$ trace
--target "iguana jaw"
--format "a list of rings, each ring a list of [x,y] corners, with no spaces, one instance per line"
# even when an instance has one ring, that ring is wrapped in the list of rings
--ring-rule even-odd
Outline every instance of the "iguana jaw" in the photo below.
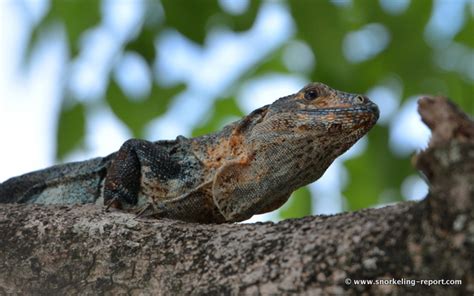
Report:
[[[309,114],[320,116],[324,116],[333,115],[337,118],[338,117],[345,118],[350,117],[354,117],[354,114],[356,114],[369,119],[369,121],[374,123],[378,120],[379,116],[379,110],[377,106],[373,103],[370,104],[344,108],[322,108],[307,109],[297,110],[296,113]]]

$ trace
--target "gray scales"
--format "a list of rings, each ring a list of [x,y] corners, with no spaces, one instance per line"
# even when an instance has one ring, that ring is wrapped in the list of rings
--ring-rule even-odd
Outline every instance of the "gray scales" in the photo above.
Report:
[[[155,218],[168,218],[201,223],[217,223],[242,221],[254,215],[271,211],[278,208],[287,201],[293,191],[320,178],[332,162],[348,149],[371,129],[379,117],[378,107],[365,96],[338,91],[320,83],[310,83],[297,93],[278,99],[273,103],[255,110],[245,117],[226,126],[220,131],[194,138],[179,136],[174,140],[149,141],[134,139],[127,140],[119,150],[105,157],[99,157],[85,161],[62,164],[12,178],[0,184],[0,203],[74,204],[97,203]]]

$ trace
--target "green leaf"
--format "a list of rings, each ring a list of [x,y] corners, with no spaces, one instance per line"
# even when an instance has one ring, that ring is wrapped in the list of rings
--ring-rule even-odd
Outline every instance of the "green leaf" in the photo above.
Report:
[[[101,18],[100,9],[101,1],[97,0],[52,0],[50,10],[44,19],[39,25],[38,27],[42,27],[54,21],[62,21],[65,26],[69,47],[73,57],[79,52],[79,41],[82,34],[88,29],[93,27],[99,23]]]
[[[255,20],[260,8],[262,1],[258,0],[250,0],[246,11],[240,15],[235,15],[225,14],[225,16],[228,20],[229,26],[232,29],[236,31],[245,31],[250,29],[254,23]],[[241,1],[237,0],[235,1]]]
[[[61,112],[59,118],[57,132],[56,136],[57,140],[57,144],[56,159],[62,159],[69,153],[80,146],[83,142],[85,137],[85,122],[86,124],[85,108],[83,104],[77,103],[70,107],[64,108]]]
[[[460,31],[456,35],[454,39],[455,41],[464,43],[464,44],[468,46],[472,49],[474,49],[474,16],[472,12],[472,6],[470,10],[469,7],[473,5],[472,1],[470,4],[467,0],[465,3],[466,8],[465,6],[464,12],[465,22],[463,26]]]
[[[310,191],[307,187],[301,187],[293,193],[289,199],[278,212],[281,219],[298,218],[308,216],[312,214],[312,203]]]
[[[207,32],[209,19],[219,12],[220,8],[217,0],[202,0],[198,1],[180,0],[163,0],[162,3],[165,14],[165,24],[176,29],[188,38],[200,44],[203,44]]]
[[[234,15],[228,14],[222,11],[217,0],[201,0],[197,1],[179,0],[163,0],[162,3],[165,14],[165,21],[168,26],[176,29],[188,38],[197,43],[203,44],[210,27],[222,25],[236,31],[242,31],[250,29],[253,25],[262,2],[258,0],[253,0],[249,2],[249,6],[243,14],[239,15]]]
[[[45,16],[33,29],[29,37],[27,46],[23,60],[24,64],[26,65],[30,63],[32,51],[34,47],[43,37],[43,33],[55,23],[63,23],[65,28],[67,37],[66,38],[72,57],[76,56],[79,51],[80,42],[79,41],[82,34],[88,29],[93,27],[99,23],[101,18],[100,11],[100,5],[101,1],[97,0],[52,0],[50,4],[50,9]]]
[[[155,49],[154,42],[156,35],[155,30],[148,28],[144,28],[136,38],[125,46],[125,51],[133,51],[139,53],[146,61],[151,68],[155,59],[156,53]]]
[[[312,49],[315,55],[317,62],[317,66],[311,77],[313,81],[322,81],[336,88],[341,88],[341,85],[353,90],[352,86],[360,86],[355,80],[359,79],[353,75],[354,66],[346,61],[342,53],[342,42],[344,35],[351,29],[350,22],[341,11],[334,5],[328,1],[303,1],[293,0],[288,3],[297,27],[298,37],[304,40]]]
[[[464,79],[460,79],[459,74],[455,72],[443,72],[441,76],[442,78],[442,84],[447,86],[447,89],[441,92],[438,92],[434,90],[431,91],[430,94],[447,96],[460,107],[463,111],[468,113],[474,116],[474,101],[473,97],[474,91],[474,84]],[[424,93],[428,93],[427,91]]]
[[[107,90],[106,99],[115,114],[131,129],[134,136],[139,138],[143,137],[144,127],[153,119],[165,113],[173,98],[185,88],[182,84],[168,88],[162,88],[155,84],[153,84],[150,94],[146,99],[135,101],[130,100],[123,92],[115,81],[111,81]]]
[[[194,136],[198,136],[216,131],[222,128],[224,123],[227,118],[232,117],[237,117],[239,118],[244,116],[243,112],[240,109],[236,102],[235,98],[228,98],[224,99],[220,99],[215,101],[212,109],[208,112],[210,115],[208,119],[201,125],[193,129],[192,134]]]
[[[366,151],[358,157],[346,161],[345,165],[349,172],[349,182],[343,193],[347,199],[350,210],[355,210],[372,206],[378,203],[383,192],[391,191],[396,193],[390,196],[395,199],[390,201],[394,201],[401,200],[400,186],[405,178],[405,177],[417,173],[411,166],[408,158],[402,158],[395,156],[388,146],[389,141],[388,136],[388,128],[376,125],[370,132],[368,137],[369,143]],[[387,203],[387,200],[382,201]]]
[[[283,60],[283,56],[284,48],[281,47],[276,50],[267,56],[264,60],[260,61],[255,67],[243,75],[242,80],[250,80],[255,77],[267,75],[270,73],[281,73],[288,74],[288,68],[284,65]]]

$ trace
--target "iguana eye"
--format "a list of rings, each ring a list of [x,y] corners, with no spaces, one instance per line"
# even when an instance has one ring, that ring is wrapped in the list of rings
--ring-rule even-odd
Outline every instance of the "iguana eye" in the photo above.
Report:
[[[355,102],[359,104],[361,104],[365,102],[365,98],[361,95],[357,95],[355,98]]]
[[[313,100],[319,97],[319,95],[317,91],[313,89],[311,90],[309,90],[305,92],[304,97],[305,99],[309,100]]]

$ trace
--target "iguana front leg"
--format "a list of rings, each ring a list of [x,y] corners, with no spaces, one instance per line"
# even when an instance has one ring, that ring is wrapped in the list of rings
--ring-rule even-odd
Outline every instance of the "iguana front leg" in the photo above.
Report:
[[[111,204],[116,207],[122,207],[124,203],[131,205],[136,205],[138,201],[138,195],[143,186],[156,186],[161,181],[179,174],[180,168],[176,162],[172,162],[169,156],[165,150],[155,143],[143,140],[134,139],[130,139],[123,144],[109,167],[105,181],[104,188],[104,203],[108,205]]]

